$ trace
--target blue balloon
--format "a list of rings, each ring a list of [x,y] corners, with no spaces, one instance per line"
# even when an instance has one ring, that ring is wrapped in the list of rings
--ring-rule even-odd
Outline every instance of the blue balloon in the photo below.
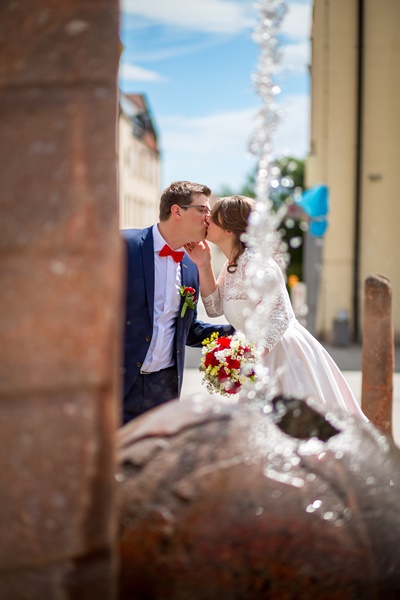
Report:
[[[317,185],[302,193],[301,197],[297,202],[305,213],[311,217],[316,217],[327,216],[329,209],[329,193],[328,186],[324,185]]]
[[[328,221],[324,218],[323,218],[316,220],[312,220],[309,225],[309,233],[314,237],[322,237],[327,229],[328,225]]]

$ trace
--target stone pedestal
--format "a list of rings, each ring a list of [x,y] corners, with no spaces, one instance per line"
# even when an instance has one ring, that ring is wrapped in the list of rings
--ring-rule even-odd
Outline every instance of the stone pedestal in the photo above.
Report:
[[[111,598],[113,594],[114,478],[114,432],[117,422],[117,370],[121,292],[121,246],[118,231],[116,183],[116,155],[117,73],[119,54],[118,21],[119,6],[117,0],[9,1],[0,4],[0,113],[1,117],[0,160],[1,165],[0,208],[2,229],[0,239],[0,485],[1,491],[0,596],[3,600],[57,598]]]
[[[392,288],[390,280],[383,276],[374,274],[368,277],[365,282],[362,359],[362,396],[361,403],[363,411],[373,424],[392,436],[393,373],[394,369],[394,340],[392,310]]]

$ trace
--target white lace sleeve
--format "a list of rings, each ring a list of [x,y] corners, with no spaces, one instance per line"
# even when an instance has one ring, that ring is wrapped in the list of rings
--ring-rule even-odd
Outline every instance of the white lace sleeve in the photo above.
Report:
[[[287,329],[291,320],[294,316],[293,312],[281,269],[272,258],[266,265],[265,270],[266,283],[271,292],[269,299],[272,305],[270,311],[265,337],[263,344],[270,352],[281,338]]]
[[[217,317],[223,315],[223,305],[224,293],[226,274],[226,264],[225,264],[217,280],[216,284],[216,288],[214,292],[206,298],[202,297],[202,300],[208,317]]]

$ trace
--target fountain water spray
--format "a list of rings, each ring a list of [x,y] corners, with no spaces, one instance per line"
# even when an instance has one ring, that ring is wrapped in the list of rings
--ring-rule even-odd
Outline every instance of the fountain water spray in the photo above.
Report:
[[[280,120],[281,111],[276,102],[276,97],[280,90],[274,82],[273,77],[280,60],[278,42],[278,35],[282,21],[287,11],[286,1],[282,0],[261,0],[258,4],[259,18],[253,34],[253,39],[260,45],[261,51],[258,67],[253,79],[257,93],[264,102],[257,115],[254,130],[249,143],[249,150],[258,157],[257,170],[255,183],[256,205],[251,215],[245,241],[256,253],[255,258],[249,266],[249,296],[257,305],[256,310],[248,310],[245,332],[249,339],[259,341],[265,338],[271,307],[271,289],[266,289],[263,265],[274,254],[279,240],[277,230],[283,214],[272,211],[272,202],[269,197],[271,182],[274,177],[272,173],[273,161],[273,135]],[[264,300],[259,303],[260,296]]]

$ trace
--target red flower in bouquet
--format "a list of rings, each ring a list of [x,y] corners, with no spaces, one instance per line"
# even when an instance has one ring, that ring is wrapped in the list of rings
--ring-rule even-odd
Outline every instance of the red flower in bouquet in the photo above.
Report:
[[[220,363],[219,362],[215,355],[217,349],[214,350],[209,352],[205,357],[205,365],[206,367],[211,366],[216,366]]]
[[[226,358],[226,362],[229,369],[239,369],[240,367],[240,360],[239,360],[236,358],[232,358],[231,356],[227,356]]]
[[[231,395],[239,392],[243,384],[249,381],[255,381],[256,378],[255,371],[250,365],[256,363],[259,357],[254,344],[246,342],[243,334],[237,333],[232,336],[223,336],[219,337],[216,331],[210,338],[203,341],[203,355],[199,369],[203,372],[203,382],[211,393],[216,392],[225,395]]]
[[[221,349],[225,348],[229,348],[231,345],[231,337],[229,336],[221,336],[223,337],[218,337],[217,341]]]

